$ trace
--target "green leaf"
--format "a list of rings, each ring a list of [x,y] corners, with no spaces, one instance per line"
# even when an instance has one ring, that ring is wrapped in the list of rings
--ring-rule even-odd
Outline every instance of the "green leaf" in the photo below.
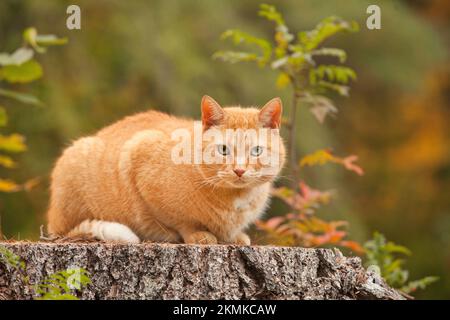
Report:
[[[0,135],[0,150],[1,150],[13,153],[17,153],[26,151],[27,148],[25,144],[25,139],[22,135],[18,134],[12,134],[8,136]]]
[[[13,99],[22,103],[38,106],[42,106],[42,102],[39,99],[34,96],[30,94],[13,91],[0,88],[0,96],[2,96]]]
[[[28,61],[33,58],[34,52],[34,51],[28,48],[19,48],[12,54],[4,53],[0,53],[0,66],[15,65],[20,65]]]
[[[356,80],[357,77],[355,71],[349,67],[333,65],[321,65],[316,68],[311,69],[309,75],[311,84],[314,85],[320,80],[323,80],[331,82],[337,82],[343,84],[347,84],[351,80]]]
[[[49,276],[36,286],[35,291],[40,296],[36,299],[43,300],[77,300],[78,298],[70,292],[77,290],[81,290],[83,286],[85,286],[91,283],[88,272],[84,269],[75,269],[69,268],[69,269],[57,272]]]
[[[25,262],[21,259],[21,257],[15,254],[14,253],[3,246],[0,246],[0,262],[1,262],[10,266],[17,269],[25,270],[26,264],[25,266]],[[1,187],[2,181],[5,181],[1,179],[0,180],[0,189]]]
[[[319,87],[332,90],[336,92],[340,95],[345,97],[349,96],[349,92],[350,88],[348,86],[336,84],[325,81],[319,81],[317,84]]]
[[[345,21],[338,17],[332,16],[322,20],[313,30],[304,32],[300,32],[298,35],[299,43],[308,51],[312,50],[316,48],[323,42],[330,37],[334,35],[339,32],[355,32],[359,30],[358,24],[354,21],[350,22]]]
[[[344,63],[346,60],[346,53],[344,50],[336,48],[322,48],[312,51],[310,54],[314,56],[320,55],[325,56],[334,56],[338,58],[340,63]]]
[[[431,284],[439,280],[439,278],[434,276],[428,276],[421,279],[409,282],[407,285],[402,287],[401,290],[406,293],[410,293],[415,291],[418,289],[424,289]]]
[[[46,52],[46,46],[57,45],[63,45],[67,43],[67,38],[59,38],[54,35],[39,35],[35,27],[31,27],[24,30],[23,37],[24,41],[34,48],[37,52],[42,53]]]
[[[42,67],[36,60],[30,60],[20,65],[7,65],[0,69],[0,79],[3,79],[11,83],[26,83],[31,82],[42,77],[43,73]]]
[[[0,127],[2,127],[6,126],[8,121],[8,117],[5,109],[3,106],[0,106]]]
[[[55,35],[50,34],[48,35],[38,35],[37,34],[36,41],[38,45],[47,46],[52,46],[63,45],[67,43],[68,41],[68,39],[64,37],[65,38],[59,38]]]
[[[290,33],[288,28],[285,23],[284,19],[281,13],[272,5],[265,4],[261,4],[259,9],[258,15],[263,17],[270,21],[275,22],[276,26],[275,41],[277,45],[275,49],[275,53],[276,57],[280,58],[286,56],[288,44],[294,39],[294,35]]]
[[[407,248],[404,246],[398,245],[392,242],[388,242],[385,246],[385,250],[386,250],[391,253],[400,253],[404,254],[408,256],[411,255],[411,251]]]
[[[267,19],[270,21],[274,21],[277,25],[285,25],[285,21],[280,12],[278,12],[275,6],[266,4],[261,4],[260,7],[260,11],[259,9],[258,15]]]
[[[221,60],[225,62],[232,63],[232,64],[240,62],[245,62],[258,61],[258,57],[256,54],[252,53],[243,52],[229,51],[219,51],[215,53],[211,56],[215,59]]]
[[[240,55],[255,57],[254,62],[257,61],[260,66],[264,66],[268,61],[269,63],[272,53],[272,47],[269,41],[251,35],[236,29],[231,29],[224,32],[221,36],[221,40],[230,39],[233,41],[234,45],[246,44],[251,45],[255,45],[261,49],[261,55],[256,55],[251,53],[247,53],[239,52]],[[223,52],[218,52],[219,56],[223,56]],[[244,61],[254,61],[253,60],[241,60]]]

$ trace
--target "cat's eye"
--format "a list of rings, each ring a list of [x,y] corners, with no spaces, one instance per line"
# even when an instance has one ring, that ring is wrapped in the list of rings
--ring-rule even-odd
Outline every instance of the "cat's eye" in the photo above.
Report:
[[[255,157],[257,157],[261,155],[263,151],[263,147],[259,146],[257,146],[253,147],[250,151],[250,154]]]
[[[219,145],[217,146],[217,150],[221,155],[225,156],[230,154],[230,149],[225,145]]]

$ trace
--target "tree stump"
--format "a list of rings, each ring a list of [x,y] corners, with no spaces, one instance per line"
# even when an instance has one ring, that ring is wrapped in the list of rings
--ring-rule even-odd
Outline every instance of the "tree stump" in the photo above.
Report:
[[[338,249],[318,249],[294,247],[162,244],[149,243],[129,244],[95,242],[0,242],[0,245],[20,256],[25,262],[25,272],[31,284],[39,283],[52,273],[74,267],[84,268],[89,272],[92,283],[78,293],[79,298],[84,299],[404,299],[397,291],[387,286],[377,274],[363,269],[359,257],[345,257]],[[34,299],[36,295],[31,286],[25,286],[23,282],[24,275],[15,268],[4,262],[0,262],[0,299]]]

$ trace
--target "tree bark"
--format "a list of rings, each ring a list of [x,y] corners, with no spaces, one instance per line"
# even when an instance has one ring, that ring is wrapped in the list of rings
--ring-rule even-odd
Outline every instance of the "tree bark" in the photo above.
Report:
[[[243,246],[214,245],[210,246],[142,243],[137,245],[91,242],[52,243],[48,242],[0,242],[0,245],[20,256],[26,263],[25,272],[31,284],[39,283],[50,274],[72,267],[81,267],[89,272],[92,283],[78,293],[81,299],[404,299],[397,291],[388,287],[378,275],[363,269],[359,257],[344,257],[338,249],[311,249],[295,247]],[[32,299],[36,297],[30,286],[25,286],[23,282],[23,274],[0,259],[0,299]]]

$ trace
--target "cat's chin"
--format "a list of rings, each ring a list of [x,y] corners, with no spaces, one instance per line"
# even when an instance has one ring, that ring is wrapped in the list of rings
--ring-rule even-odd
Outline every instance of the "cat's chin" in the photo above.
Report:
[[[251,181],[247,181],[239,179],[238,180],[232,181],[228,181],[226,182],[226,186],[229,188],[241,189],[246,188],[251,188],[256,186],[258,185]]]

